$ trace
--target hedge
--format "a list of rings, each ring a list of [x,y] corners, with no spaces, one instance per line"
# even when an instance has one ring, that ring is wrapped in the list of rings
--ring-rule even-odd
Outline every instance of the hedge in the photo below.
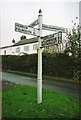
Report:
[[[74,58],[63,53],[64,54],[58,53],[60,54],[55,53],[51,54],[52,53],[43,53],[43,64],[42,62],[43,68],[43,75],[47,75],[57,77],[62,77],[74,79],[78,79],[79,81],[80,68],[79,64],[81,64],[81,60],[78,61],[78,59]],[[37,71],[37,68],[38,58],[37,54],[33,54],[31,55],[16,56],[14,55],[3,55],[2,58],[2,69],[5,70],[15,70],[28,72],[35,73],[36,75]]]

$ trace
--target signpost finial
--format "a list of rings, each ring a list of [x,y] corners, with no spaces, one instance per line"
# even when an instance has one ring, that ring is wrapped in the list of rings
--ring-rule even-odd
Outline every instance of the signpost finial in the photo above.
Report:
[[[42,13],[41,9],[39,9],[39,13]]]

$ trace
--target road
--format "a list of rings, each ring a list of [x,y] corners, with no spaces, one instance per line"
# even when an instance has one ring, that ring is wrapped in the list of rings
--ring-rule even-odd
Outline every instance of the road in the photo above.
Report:
[[[60,93],[64,93],[66,95],[74,97],[81,100],[81,91],[80,87],[81,85],[72,83],[58,82],[60,81],[46,80],[44,78],[43,83],[43,87],[47,89],[53,90]],[[2,75],[2,80],[4,80],[16,83],[16,84],[27,85],[33,86],[37,86],[37,79],[30,77],[25,76],[12,73],[3,72]]]

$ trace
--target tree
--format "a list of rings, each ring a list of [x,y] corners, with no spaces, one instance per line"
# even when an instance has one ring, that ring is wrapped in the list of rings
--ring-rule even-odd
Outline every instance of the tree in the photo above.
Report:
[[[81,80],[81,37],[80,39],[81,35],[80,29],[81,29],[80,25],[78,25],[75,29],[75,25],[77,24],[74,23],[73,29],[70,31],[67,37],[68,39],[68,41],[66,45],[65,53],[70,55],[74,60],[74,64],[75,62],[74,67],[74,79],[79,80]]]
[[[80,28],[78,24],[77,29],[73,28],[69,33],[67,37],[68,41],[66,45],[66,47],[65,51],[68,55],[69,54],[74,57],[78,57],[80,52]]]

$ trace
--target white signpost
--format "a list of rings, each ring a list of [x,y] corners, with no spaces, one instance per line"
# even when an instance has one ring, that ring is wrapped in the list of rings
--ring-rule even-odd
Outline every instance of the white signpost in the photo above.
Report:
[[[42,29],[47,30],[49,30],[57,32],[61,31],[62,32],[66,32],[66,29],[61,27],[54,26],[42,24],[42,12],[40,8],[39,12],[38,19],[30,24],[29,26],[20,24],[19,23],[15,23],[15,30],[16,32],[20,32],[26,34],[33,35],[38,37],[38,68],[37,83],[37,102],[38,104],[42,103],[42,44],[41,46],[42,38],[41,40],[42,36]],[[38,29],[36,28],[32,28],[35,26],[38,25]]]
[[[42,103],[42,48],[41,44],[42,30],[42,12],[40,8],[39,12],[38,19],[29,25],[30,26],[19,24],[20,23],[15,23],[15,30],[16,32],[20,32],[26,34],[37,36],[38,36],[38,69],[37,84],[37,102],[38,104]],[[35,26],[38,25],[38,29],[34,28],[31,28]]]
[[[40,8],[38,18],[39,22],[38,27],[39,32],[38,41],[38,76],[37,80],[38,78],[37,83],[37,103],[42,103],[42,48],[41,43],[42,39],[41,41],[42,33],[42,12]]]

